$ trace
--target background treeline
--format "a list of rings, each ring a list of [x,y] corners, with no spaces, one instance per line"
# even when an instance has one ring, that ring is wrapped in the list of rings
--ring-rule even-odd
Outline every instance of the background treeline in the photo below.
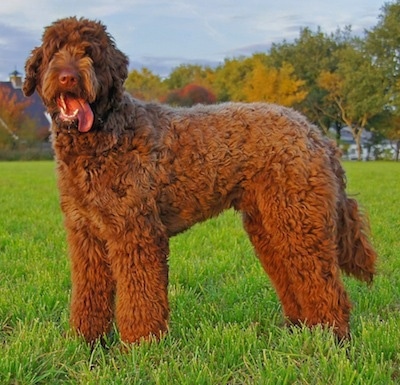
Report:
[[[164,79],[146,68],[131,71],[126,82],[126,89],[135,97],[146,100],[155,100],[175,105],[187,106],[198,103],[209,103],[229,101],[241,101],[245,102],[262,101],[277,103],[293,107],[302,112],[326,133],[333,128],[339,140],[341,128],[346,126],[350,129],[358,148],[358,152],[361,157],[361,133],[366,129],[373,132],[373,140],[378,142],[383,138],[390,139],[395,145],[398,160],[400,144],[400,0],[383,5],[376,26],[364,32],[363,36],[355,36],[349,27],[331,34],[325,33],[319,29],[315,31],[305,28],[300,31],[299,37],[292,42],[284,41],[278,44],[273,44],[269,52],[260,52],[249,57],[229,58],[215,68],[183,64],[176,68]]]
[[[395,149],[395,159],[399,160],[400,138],[400,0],[383,4],[376,26],[359,36],[353,34],[350,26],[329,35],[320,29],[313,31],[307,28],[301,30],[296,40],[273,44],[268,52],[258,52],[249,57],[229,58],[216,67],[187,64],[178,65],[167,77],[162,78],[147,68],[131,71],[125,84],[127,91],[135,97],[149,101],[158,101],[177,106],[188,106],[198,103],[210,103],[230,101],[252,102],[257,101],[271,102],[293,107],[303,113],[325,133],[332,135],[332,130],[338,141],[343,127],[348,127],[357,146],[359,159],[361,159],[361,136],[364,130],[372,132],[372,142],[379,143],[384,138],[390,140]],[[7,119],[8,127],[16,127],[14,133],[32,140],[43,141],[43,132],[32,132],[32,125],[18,113],[23,107],[0,92],[0,116]],[[2,140],[12,140],[9,134],[0,126],[0,150]]]

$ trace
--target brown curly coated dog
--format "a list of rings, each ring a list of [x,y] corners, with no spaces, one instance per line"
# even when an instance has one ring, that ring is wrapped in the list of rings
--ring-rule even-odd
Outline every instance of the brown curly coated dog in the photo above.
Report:
[[[287,321],[292,324],[323,325],[332,327],[339,339],[348,336],[350,304],[340,276],[340,270],[370,282],[374,275],[376,255],[367,238],[368,227],[358,208],[357,202],[347,197],[345,191],[345,177],[336,147],[302,116],[290,109],[262,103],[251,104],[231,103],[181,109],[135,100],[124,91],[128,61],[101,23],[73,17],[57,21],[45,29],[41,46],[34,49],[26,64],[24,91],[27,97],[37,90],[52,117],[52,134],[57,163],[61,206],[64,213],[72,266],[72,290],[71,325],[91,343],[110,331],[115,314],[122,341],[132,342],[161,336],[167,329],[169,307],[167,299],[169,238],[187,229],[195,223],[217,215],[231,206],[242,213],[244,226],[264,269],[272,280],[281,301]]]

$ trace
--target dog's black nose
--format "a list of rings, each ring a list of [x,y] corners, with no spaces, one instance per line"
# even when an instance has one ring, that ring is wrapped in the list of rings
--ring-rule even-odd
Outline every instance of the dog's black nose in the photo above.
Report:
[[[77,83],[78,82],[77,77],[73,72],[67,70],[63,70],[59,75],[59,83],[63,86],[68,88],[71,87],[75,86]]]

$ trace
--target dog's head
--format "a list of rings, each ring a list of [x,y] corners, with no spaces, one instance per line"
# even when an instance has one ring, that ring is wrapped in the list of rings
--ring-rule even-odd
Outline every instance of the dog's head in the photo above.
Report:
[[[36,89],[52,118],[57,124],[70,126],[75,124],[82,133],[90,130],[94,124],[95,118],[101,120],[105,118],[108,112],[116,106],[121,100],[124,90],[123,84],[127,76],[128,58],[116,47],[112,37],[108,34],[104,25],[99,22],[80,18],[73,17],[59,20],[45,28],[42,38],[42,45],[34,49],[26,62],[25,69],[26,75],[23,87],[24,94],[29,97]]]

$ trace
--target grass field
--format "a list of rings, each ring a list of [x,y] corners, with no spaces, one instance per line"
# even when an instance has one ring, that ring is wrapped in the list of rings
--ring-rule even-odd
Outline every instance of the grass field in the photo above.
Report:
[[[240,216],[230,211],[171,240],[170,275],[170,301],[171,311],[170,334],[159,343],[145,344],[123,353],[118,338],[110,342],[107,349],[97,346],[92,352],[84,342],[72,334],[68,326],[70,286],[69,266],[52,162],[17,162],[0,164],[0,384],[192,384],[383,384],[400,384],[400,163],[345,163],[348,175],[349,191],[356,195],[369,213],[374,243],[379,253],[379,273],[371,289],[350,278],[343,278],[354,305],[352,316],[352,339],[344,348],[336,345],[330,331],[297,329],[291,332],[284,328],[280,305],[268,279],[263,272],[241,227]]]

